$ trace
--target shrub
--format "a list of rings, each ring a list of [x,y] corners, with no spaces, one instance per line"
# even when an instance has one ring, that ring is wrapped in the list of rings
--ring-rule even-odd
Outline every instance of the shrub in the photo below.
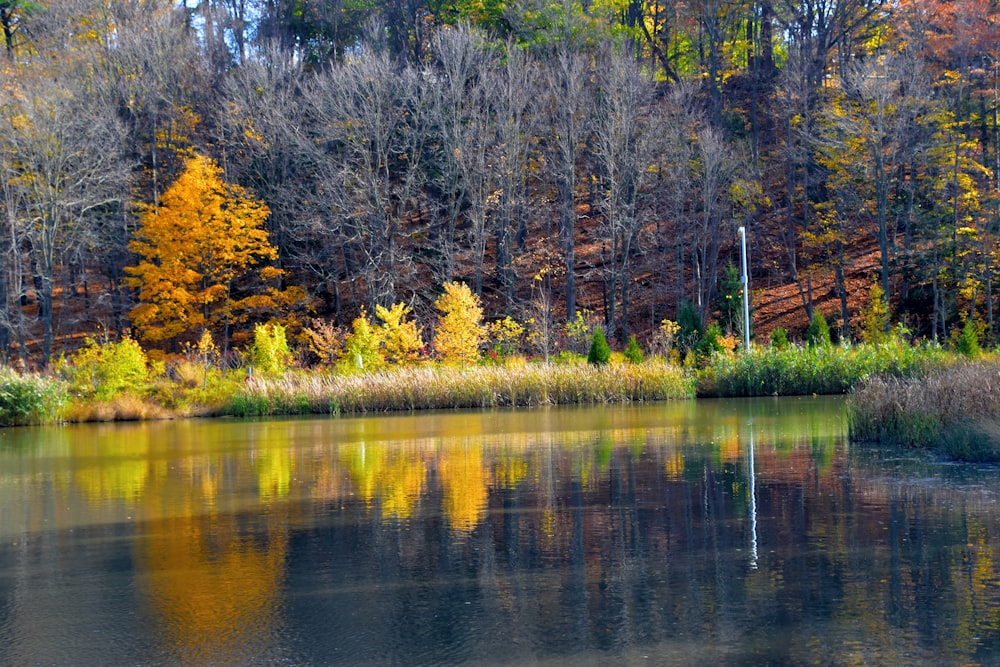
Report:
[[[867,378],[877,374],[896,377],[907,377],[943,363],[944,352],[937,346],[916,347],[900,344],[877,346],[864,345],[852,347],[806,347],[790,346],[780,350],[773,348],[752,348],[751,353],[733,357],[718,355],[713,358],[700,391],[703,395],[720,396],[750,396],[828,394],[849,392]]]
[[[344,350],[343,355],[338,365],[338,370],[345,373],[374,372],[381,369],[386,365],[381,350],[380,330],[372,325],[367,316],[366,311],[362,308],[360,315],[352,323],[352,333],[348,335],[344,343]]]
[[[20,374],[4,366],[0,366],[0,426],[13,426],[46,423],[58,420],[68,400],[67,386],[57,379],[33,374]]]
[[[630,335],[627,345],[623,353],[626,360],[630,363],[636,364],[641,363],[644,359],[644,353],[637,341],[634,335]]]
[[[781,327],[777,327],[771,332],[770,343],[771,348],[777,350],[785,350],[789,345],[788,335],[786,330]]]
[[[435,306],[442,314],[438,327],[435,331],[434,348],[446,363],[473,363],[479,359],[479,348],[486,336],[486,328],[482,325],[483,311],[478,297],[465,283],[449,282],[443,285],[444,293],[435,301]]]
[[[712,322],[705,330],[696,347],[696,352],[699,359],[708,359],[718,352],[722,352],[726,349],[722,342],[723,334],[722,329],[718,323]]]
[[[490,340],[492,344],[491,351],[497,360],[505,360],[517,352],[519,348],[525,332],[524,326],[509,316],[507,316],[490,324],[488,328]]]
[[[812,317],[806,331],[806,342],[808,347],[827,347],[831,345],[830,330],[826,319],[822,312],[818,309],[814,309]]]
[[[973,318],[968,318],[963,327],[958,334],[955,344],[956,351],[963,356],[969,358],[975,358],[981,355],[981,348],[979,342],[979,337],[978,328]]]
[[[342,356],[344,334],[342,330],[331,322],[320,319],[313,319],[310,327],[306,328],[302,331],[309,349],[321,368],[332,368]]]
[[[889,320],[890,316],[889,307],[885,293],[880,284],[877,277],[869,291],[869,304],[862,314],[862,324],[861,337],[863,341],[872,344],[877,344],[885,342],[889,339]]]
[[[587,360],[590,365],[604,365],[609,362],[611,351],[603,332],[601,328],[597,327],[594,332]]]
[[[587,348],[592,337],[591,312],[585,308],[577,310],[573,319],[566,322],[564,326],[564,330],[567,338],[575,351],[582,352],[582,350]]]
[[[400,302],[387,309],[381,306],[376,306],[376,314],[382,321],[377,334],[385,361],[391,364],[405,364],[417,361],[424,346],[420,329],[413,320],[407,320],[406,317],[411,311],[410,307]]]
[[[677,340],[681,347],[689,350],[695,347],[698,343],[701,337],[702,331],[702,323],[701,318],[694,304],[687,300],[685,300],[682,305],[678,317],[677,324],[679,328],[677,335]]]
[[[88,337],[85,346],[71,357],[68,366],[62,369],[69,381],[73,392],[82,397],[105,401],[125,392],[140,393],[146,391],[149,380],[149,372],[146,355],[135,340],[126,335],[121,341],[100,344]]]
[[[716,305],[719,312],[719,319],[727,333],[741,333],[743,326],[742,316],[743,308],[743,284],[739,269],[731,260],[723,271],[716,300]]]
[[[286,371],[291,359],[291,354],[287,341],[285,327],[277,323],[263,325],[257,324],[254,329],[254,341],[249,350],[249,361],[257,373],[267,376],[280,376]]]
[[[675,322],[669,319],[665,319],[660,322],[660,325],[654,333],[653,342],[653,348],[656,353],[668,359],[673,351],[674,341],[680,330],[680,326]]]

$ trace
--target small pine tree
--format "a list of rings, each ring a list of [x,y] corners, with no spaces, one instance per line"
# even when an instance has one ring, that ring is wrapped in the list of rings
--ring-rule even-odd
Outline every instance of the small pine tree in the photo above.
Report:
[[[716,300],[716,306],[719,312],[719,320],[722,324],[724,331],[729,334],[741,333],[743,326],[742,318],[743,306],[743,286],[740,271],[734,263],[730,262],[725,269],[719,286],[719,290]]]
[[[601,328],[598,326],[594,332],[587,360],[590,365],[604,365],[608,363],[610,359],[611,351],[606,339]]]
[[[788,335],[786,330],[781,327],[777,327],[771,332],[770,343],[771,349],[782,350],[786,349],[789,345]]]
[[[644,359],[644,353],[633,334],[628,338],[628,342],[623,354],[625,358],[629,363],[636,364],[642,363]]]
[[[955,346],[957,351],[962,355],[969,358],[977,358],[981,353],[981,348],[979,342],[978,328],[973,318],[966,319],[966,321],[959,335]]]
[[[695,349],[698,357],[702,359],[710,358],[714,353],[721,352],[725,349],[720,340],[724,335],[720,326],[717,322],[712,322],[706,329]]]
[[[702,322],[695,305],[686,299],[682,305],[678,317],[677,323],[679,327],[679,331],[677,337],[679,345],[684,348],[690,349],[696,346],[701,337],[702,331]]]
[[[806,332],[806,342],[808,347],[826,347],[831,345],[830,330],[826,318],[820,310],[814,309],[813,314]]]

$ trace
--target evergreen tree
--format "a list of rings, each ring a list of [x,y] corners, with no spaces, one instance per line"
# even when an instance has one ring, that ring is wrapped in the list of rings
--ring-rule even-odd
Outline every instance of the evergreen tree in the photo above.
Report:
[[[592,341],[588,355],[588,363],[592,365],[604,365],[609,362],[611,351],[603,332],[601,328],[597,327],[592,337]]]

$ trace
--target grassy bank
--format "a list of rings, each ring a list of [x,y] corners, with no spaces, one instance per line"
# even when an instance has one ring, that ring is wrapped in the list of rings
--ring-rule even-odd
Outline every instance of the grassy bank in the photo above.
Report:
[[[832,346],[828,345],[811,347],[791,346],[780,349],[754,347],[749,354],[731,355],[716,355],[702,372],[698,391],[699,395],[722,397],[784,395],[839,394],[848,393],[867,378],[876,375],[905,377],[942,364],[947,355],[941,348],[930,346],[913,346],[897,341],[876,345]]]
[[[612,364],[605,366],[536,363],[507,366],[475,366],[464,368],[427,366],[397,369],[363,376],[292,374],[280,379],[253,381],[234,396],[231,411],[235,416],[260,416],[282,414],[348,414],[405,410],[456,408],[484,408],[570,404],[616,403],[690,398],[694,396],[694,380],[679,367],[663,361],[648,360],[641,364]]]
[[[992,359],[979,361],[957,361],[927,370],[914,377],[898,378],[881,376],[871,378],[856,390],[850,400],[850,433],[853,440],[926,448],[937,451],[955,460],[972,461],[1000,461],[1000,360]]]
[[[150,365],[127,343],[108,344],[91,360],[82,356],[48,376],[21,374],[0,367],[0,424],[11,425],[62,421],[115,421],[215,415],[258,416],[285,414],[350,414],[412,410],[638,402],[706,397],[847,393],[872,376],[906,378],[944,365],[949,355],[937,347],[908,345],[896,342],[879,345],[756,348],[746,355],[723,351],[686,368],[654,356],[639,363],[626,363],[621,353],[610,364],[590,365],[581,357],[554,363],[532,362],[516,357],[501,363],[480,363],[458,366],[427,362],[365,374],[290,368],[256,372],[249,383],[247,368],[226,368],[194,358],[166,365]]]

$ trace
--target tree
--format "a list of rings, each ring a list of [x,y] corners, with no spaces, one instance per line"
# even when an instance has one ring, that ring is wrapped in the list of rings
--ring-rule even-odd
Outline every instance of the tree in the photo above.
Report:
[[[602,330],[598,325],[595,330],[592,339],[587,358],[588,364],[595,365],[606,365],[610,359],[611,349]]]
[[[652,142],[647,133],[644,110],[651,96],[651,87],[643,78],[632,58],[624,52],[612,50],[602,59],[598,79],[598,103],[594,119],[594,144],[599,173],[597,203],[601,224],[607,309],[605,323],[610,335],[620,331],[623,338],[628,335],[628,312],[632,258],[638,246],[640,227],[644,220],[642,194],[652,174],[648,168],[653,159]],[[616,321],[619,293],[621,310],[620,322]]]
[[[27,295],[23,280],[30,275],[37,301],[37,317],[42,329],[41,359],[49,361],[56,332],[55,299],[61,267],[80,263],[93,249],[96,229],[105,218],[115,215],[122,203],[123,185],[128,182],[127,164],[124,158],[124,130],[105,100],[89,93],[92,82],[81,76],[21,77],[10,81],[0,105],[0,176],[4,180],[5,242],[1,247],[9,259],[22,262],[20,266],[9,268],[14,272],[12,288],[21,292],[7,299],[8,308]],[[3,318],[8,324],[24,315],[7,312]],[[61,293],[65,298],[76,292],[69,283]]]
[[[393,63],[386,54],[362,48],[351,60],[318,76],[309,90],[310,107],[308,120],[314,129],[311,138],[322,149],[314,158],[320,163],[321,177],[316,186],[319,194],[329,202],[328,210],[318,224],[333,227],[344,240],[342,251],[348,276],[356,280],[366,302],[372,304],[397,301],[397,286],[405,283],[416,274],[410,247],[401,231],[404,222],[412,215],[418,192],[423,183],[422,160],[427,136],[425,90],[416,70]]]
[[[434,235],[440,238],[441,266],[438,271],[441,281],[453,280],[456,232],[461,216],[467,223],[469,245],[473,251],[474,265],[473,291],[481,295],[483,284],[483,267],[486,251],[489,196],[494,189],[495,171],[489,163],[490,152],[495,142],[490,109],[497,79],[492,60],[487,51],[485,38],[476,31],[462,26],[439,30],[432,42],[438,76],[434,77],[433,115],[438,137],[436,159],[430,171],[435,175],[432,183],[439,200],[443,219]]]
[[[391,364],[405,364],[415,362],[419,357],[424,345],[421,335],[421,331],[414,321],[405,319],[411,311],[410,307],[400,301],[387,309],[377,304],[375,313],[382,322],[377,333],[377,337],[381,345],[382,353],[386,361]]]
[[[147,207],[142,215],[138,232],[130,247],[141,258],[138,265],[127,267],[130,285],[139,288],[139,303],[131,312],[132,320],[144,339],[152,342],[171,341],[204,328],[223,327],[223,349],[228,343],[230,325],[250,308],[273,305],[273,300],[264,295],[252,294],[241,299],[234,294],[236,280],[253,272],[255,264],[278,257],[264,226],[268,208],[240,186],[224,183],[219,166],[209,157],[195,155],[188,160],[184,172],[164,193],[158,206]],[[261,281],[276,277],[273,269],[265,268],[256,273]]]
[[[8,59],[13,63],[17,44],[17,39],[21,31],[24,19],[28,15],[43,9],[41,4],[27,0],[0,0],[0,31],[2,29],[4,45]]]
[[[443,314],[435,331],[434,348],[446,363],[475,363],[479,357],[479,348],[486,338],[487,330],[482,324],[483,312],[478,295],[474,294],[465,283],[450,282],[443,285],[444,292],[435,303],[435,307]]]

